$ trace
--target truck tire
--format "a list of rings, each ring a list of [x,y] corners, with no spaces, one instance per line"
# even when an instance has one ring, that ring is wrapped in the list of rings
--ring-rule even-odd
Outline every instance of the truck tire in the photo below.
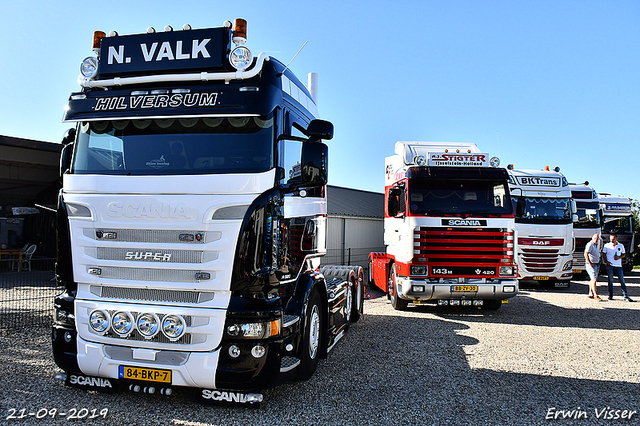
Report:
[[[304,314],[304,333],[302,337],[302,349],[300,358],[301,362],[296,371],[298,380],[308,380],[314,373],[317,367],[320,351],[321,344],[322,314],[319,292],[314,288],[311,293]]]
[[[362,268],[358,267],[356,271],[357,271],[357,275],[354,274],[352,277],[353,289],[353,296],[352,311],[350,320],[355,323],[359,320],[364,312],[364,299],[365,295],[364,280],[364,272]]]
[[[388,292],[392,307],[396,310],[402,311],[407,309],[409,301],[399,298],[397,294],[397,287],[396,289],[397,282],[396,269],[394,264],[391,264],[391,270],[389,276],[389,292]]]

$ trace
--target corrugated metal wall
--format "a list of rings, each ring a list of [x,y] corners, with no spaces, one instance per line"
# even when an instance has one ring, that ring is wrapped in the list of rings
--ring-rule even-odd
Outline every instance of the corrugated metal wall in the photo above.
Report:
[[[329,264],[359,265],[365,267],[367,266],[368,254],[373,251],[384,251],[383,234],[383,219],[352,218],[350,217],[328,217],[327,246],[327,254],[322,263]]]

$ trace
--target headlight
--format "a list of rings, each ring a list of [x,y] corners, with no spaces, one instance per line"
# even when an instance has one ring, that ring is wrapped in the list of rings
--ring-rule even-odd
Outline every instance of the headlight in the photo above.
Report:
[[[162,320],[162,331],[164,335],[172,341],[179,339],[186,331],[186,324],[184,320],[181,316],[173,314],[163,316],[165,317]]]
[[[507,293],[515,292],[515,286],[510,285],[508,286],[504,286],[503,289],[504,292]]]
[[[280,319],[268,322],[242,323],[230,324],[227,328],[227,334],[232,337],[239,338],[258,339],[262,339],[277,336],[279,335],[280,325]]]
[[[564,271],[571,270],[572,268],[572,260],[568,260],[564,265],[562,270]]]
[[[501,266],[499,269],[499,275],[502,276],[510,276],[514,275],[514,271],[513,267],[509,266]]]
[[[150,339],[154,337],[159,332],[160,328],[160,321],[157,315],[150,313],[144,313],[138,317],[136,324],[138,332],[146,339]]]
[[[410,275],[427,275],[427,266],[413,265],[410,268]]]
[[[81,73],[85,78],[89,79],[93,79],[97,75],[98,69],[98,58],[91,56],[86,58],[82,61],[80,69]]]
[[[90,327],[96,332],[100,334],[104,334],[108,331],[110,324],[110,318],[109,314],[105,311],[101,310],[95,310],[90,313],[89,320]]]
[[[113,329],[120,337],[126,337],[130,334],[133,329],[133,316],[128,312],[120,311],[113,315],[112,321],[111,321]]]
[[[251,51],[245,46],[238,46],[231,51],[229,58],[231,65],[238,70],[242,71],[248,68],[252,63],[253,57]]]

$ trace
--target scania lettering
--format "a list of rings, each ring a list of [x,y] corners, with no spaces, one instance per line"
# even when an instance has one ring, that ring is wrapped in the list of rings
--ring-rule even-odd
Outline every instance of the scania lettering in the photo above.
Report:
[[[598,196],[601,210],[603,213],[602,234],[602,238],[605,243],[609,242],[611,233],[617,234],[619,242],[624,245],[625,249],[627,255],[622,260],[622,266],[626,272],[633,270],[633,254],[638,243],[638,238],[634,235],[635,223],[630,199],[622,196],[614,196],[608,193],[600,193]]]
[[[597,192],[590,186],[587,180],[582,184],[576,184],[570,183],[571,194],[576,203],[578,219],[573,225],[575,241],[575,247],[573,255],[573,274],[586,275],[584,252],[586,245],[591,239],[594,234],[601,236],[602,213]],[[602,240],[599,247],[602,248]]]
[[[61,182],[58,209],[58,255],[55,280],[66,290],[55,298],[56,315],[52,333],[54,358],[67,385],[102,391],[108,382],[115,389],[169,395],[182,388],[197,388],[201,401],[258,404],[262,399],[261,391],[288,378],[308,379],[354,321],[362,315],[364,288],[362,267],[321,266],[326,249],[326,193],[328,149],[324,142],[333,136],[333,124],[318,119],[316,100],[287,66],[263,53],[254,58],[246,43],[246,21],[239,19],[220,28],[154,31],[132,35],[94,33],[94,54],[81,63],[80,91],[70,95],[63,121],[76,124],[65,136],[61,159]],[[310,75],[311,92],[316,93],[317,77]]]
[[[515,259],[516,246],[513,208],[509,193],[507,170],[498,167],[499,161],[480,151],[475,144],[427,142],[396,142],[395,155],[385,158],[385,197],[384,240],[386,252],[369,254],[369,282],[387,293],[395,309],[404,310],[411,304],[436,304],[440,306],[466,306],[496,309],[518,292],[517,270]]]
[[[557,167],[553,171],[547,167],[543,170],[516,170],[509,164],[508,171],[510,179],[509,184],[511,195],[515,208],[515,223],[518,242],[518,278],[522,284],[536,282],[542,286],[569,287],[573,274],[572,270],[574,242],[573,233],[573,221],[577,220],[575,202],[571,198],[571,193],[567,180]]]

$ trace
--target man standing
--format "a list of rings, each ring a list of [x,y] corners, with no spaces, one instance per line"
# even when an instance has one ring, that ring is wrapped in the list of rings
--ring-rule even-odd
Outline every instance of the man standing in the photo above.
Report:
[[[586,269],[591,280],[589,288],[589,298],[593,298],[595,300],[599,301],[603,300],[597,295],[597,286],[596,284],[598,276],[600,263],[599,236],[598,234],[594,234],[590,242],[586,245],[584,253]]]
[[[608,277],[608,286],[609,300],[613,300],[613,277],[614,273],[619,279],[624,299],[629,302],[634,302],[628,295],[624,279],[621,259],[622,259],[626,256],[626,252],[624,246],[618,242],[617,234],[612,233],[610,236],[610,242],[605,245],[603,251],[605,259]]]

